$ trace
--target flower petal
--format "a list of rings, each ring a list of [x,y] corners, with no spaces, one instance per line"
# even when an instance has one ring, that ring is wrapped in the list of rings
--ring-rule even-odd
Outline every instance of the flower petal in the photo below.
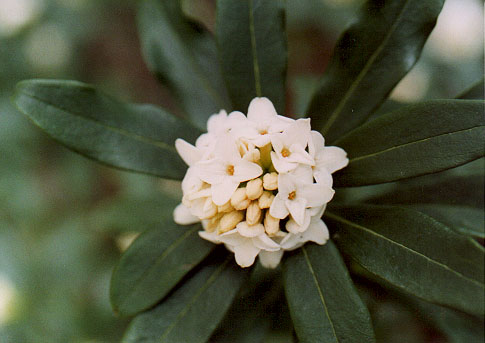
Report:
[[[297,198],[296,198],[292,200],[288,199],[285,202],[286,207],[287,207],[289,212],[295,221],[298,225],[302,226],[304,221],[305,216],[305,212],[307,205],[307,200],[299,194],[298,193]]]
[[[219,238],[219,236],[218,234],[214,232],[210,233],[206,231],[199,231],[198,233],[200,237],[213,243],[218,244],[222,243]]]
[[[325,148],[325,142],[324,138],[321,134],[320,132],[312,130],[310,136],[310,140],[308,146],[310,155],[315,158],[315,157],[317,153]]]
[[[252,244],[251,240],[247,240],[242,244],[234,247],[235,258],[238,265],[244,268],[251,266],[254,262],[256,257],[260,251],[260,249],[256,247]]]
[[[286,227],[287,231],[293,234],[297,234],[303,232],[307,229],[310,224],[311,218],[311,211],[307,209],[304,213],[304,219],[301,225],[300,225],[291,217],[286,224],[285,228]]]
[[[283,255],[284,251],[282,250],[275,251],[273,252],[261,250],[259,254],[259,259],[263,267],[272,269],[276,268],[279,264]]]
[[[287,217],[289,213],[288,209],[285,203],[286,199],[287,201],[288,194],[285,195],[285,193],[279,192],[275,197],[270,207],[269,212],[272,217],[280,219],[283,219]]]
[[[174,210],[173,215],[175,223],[182,225],[187,225],[196,223],[200,221],[200,219],[191,213],[189,208],[182,204],[179,204]]]
[[[276,153],[272,150],[271,155],[272,162],[274,167],[278,173],[287,173],[295,169],[298,165],[298,163],[294,162],[289,162],[287,158],[281,157]]]
[[[194,167],[197,171],[197,174],[201,180],[210,184],[220,183],[223,178],[227,175],[227,168],[223,161],[219,159],[212,159],[198,162]]]
[[[338,147],[333,146],[329,146],[324,148],[320,155],[317,151],[317,165],[320,170],[323,167],[331,173],[341,169],[347,166],[350,160],[347,157],[347,153],[342,149]]]
[[[318,184],[321,184],[327,186],[331,188],[333,185],[333,178],[330,172],[325,169],[319,169],[321,170],[316,170],[314,173],[314,177]]]
[[[262,167],[257,164],[240,158],[238,162],[234,166],[234,172],[233,177],[235,181],[242,182],[247,181],[259,177],[263,172]]]
[[[283,133],[285,136],[285,145],[290,146],[297,143],[302,145],[305,149],[310,138],[311,127],[310,124],[310,119],[298,119],[289,126]]]
[[[202,152],[197,148],[191,144],[182,139],[178,138],[175,142],[175,147],[178,153],[186,164],[189,166],[191,166],[197,162],[202,158]]]
[[[289,157],[287,158],[289,162],[296,162],[304,164],[313,165],[311,166],[315,165],[315,161],[314,160],[311,156],[300,143],[296,143],[291,145],[289,149],[291,153]]]
[[[221,183],[211,185],[212,196],[212,200],[216,205],[221,206],[228,202],[240,184],[232,178],[228,177],[224,177]]]
[[[271,251],[276,251],[280,249],[280,245],[279,244],[275,242],[265,234],[262,234],[258,236],[253,238],[252,239],[252,243],[257,247],[262,250]]]
[[[305,185],[301,185],[298,189],[297,194],[298,197],[301,197],[307,200],[307,207],[317,207],[329,202],[332,199],[335,192],[333,189],[325,185],[316,183],[316,184]]]
[[[309,226],[307,230],[303,234],[304,242],[312,241],[320,245],[325,244],[329,238],[329,232],[327,227],[325,223],[320,219],[316,217],[313,217]]]
[[[258,236],[264,233],[264,227],[262,224],[258,224],[250,226],[248,225],[246,221],[244,221],[237,224],[236,228],[240,235],[246,237],[250,237],[250,238]]]
[[[272,102],[268,98],[262,97],[256,97],[250,102],[248,110],[247,118],[251,121],[259,123],[263,123],[270,122],[276,118],[277,113]]]

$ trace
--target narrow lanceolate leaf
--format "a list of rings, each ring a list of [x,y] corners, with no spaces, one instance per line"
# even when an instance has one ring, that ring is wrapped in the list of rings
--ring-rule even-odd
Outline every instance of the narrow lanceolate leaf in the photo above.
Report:
[[[482,79],[468,89],[457,97],[457,98],[462,99],[475,99],[484,100],[485,96],[485,81],[482,77]]]
[[[111,302],[115,312],[125,316],[133,315],[154,305],[161,299],[177,284],[180,279],[204,258],[208,255],[214,245],[202,240],[198,235],[199,225],[184,227],[173,224],[161,228],[148,231],[138,237],[123,255],[112,276],[110,294]]]
[[[285,109],[285,82],[287,62],[287,53],[285,27],[285,11],[284,2],[280,0],[267,1],[263,0],[247,0],[241,1],[217,0],[217,14],[216,29],[219,51],[223,73],[231,99],[236,110],[246,111],[251,100],[255,97],[268,97],[273,103],[279,113],[283,113]]]
[[[329,143],[364,122],[369,115],[384,101],[387,95],[416,62],[424,44],[434,25],[445,0],[368,0],[362,9],[360,17],[341,37],[336,47],[333,58],[311,102],[307,113],[312,119],[312,127],[320,130]]]
[[[181,102],[192,121],[202,128],[205,127],[208,117],[222,109],[230,110],[230,105],[225,87],[222,80],[215,41],[208,32],[184,15],[181,8],[181,0],[146,0],[141,3],[139,11],[138,24],[144,57],[149,67],[175,94]]]
[[[350,164],[335,176],[335,185],[343,187],[384,183],[437,172],[461,165],[484,156],[483,139],[485,132],[484,102],[472,100],[437,100],[405,107],[378,118],[359,127],[335,142],[347,152]]]
[[[485,238],[485,215],[484,210],[465,206],[455,206],[435,204],[419,204],[417,205],[412,205],[413,208],[428,215],[451,228],[455,231],[470,236],[480,238]]]
[[[387,206],[358,205],[354,206],[334,206],[325,213],[325,219],[334,233],[334,239],[340,250],[372,273],[403,290],[427,301],[455,308],[476,315],[483,315],[485,302],[484,267],[485,249],[476,242],[455,232],[425,214],[410,209]]]
[[[375,341],[369,313],[356,291],[341,257],[333,243],[329,241],[324,246],[308,245],[300,249],[285,260],[284,268],[284,285],[293,323],[300,342],[326,342],[330,343],[351,342],[362,343]]]
[[[127,331],[123,340],[124,343],[147,342],[179,343],[184,342],[198,343],[206,342],[228,309],[241,286],[247,280],[248,270],[239,268],[233,261],[233,257],[229,256],[224,260],[220,259],[205,266],[171,294],[168,298],[155,308],[136,317],[132,322]]]
[[[31,80],[18,83],[13,100],[20,111],[27,115],[31,120],[53,138],[72,150],[90,158],[113,167],[174,179],[182,179],[186,170],[186,165],[179,157],[174,147],[174,140],[179,137],[194,141],[200,132],[189,124],[152,105],[127,104],[116,100],[106,95],[89,85],[73,81],[41,80]]]

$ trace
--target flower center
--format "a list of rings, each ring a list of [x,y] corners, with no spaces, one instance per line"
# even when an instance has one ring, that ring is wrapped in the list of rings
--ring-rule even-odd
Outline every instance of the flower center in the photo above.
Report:
[[[266,130],[262,130],[259,132],[261,136],[262,135],[268,134],[268,131]]]
[[[288,198],[289,200],[293,200],[296,196],[296,191],[291,191],[293,192],[289,193]]]
[[[286,147],[281,150],[281,155],[286,158],[287,157],[289,157],[291,153]]]
[[[234,167],[233,165],[229,165],[226,170],[227,174],[231,176],[234,175]]]

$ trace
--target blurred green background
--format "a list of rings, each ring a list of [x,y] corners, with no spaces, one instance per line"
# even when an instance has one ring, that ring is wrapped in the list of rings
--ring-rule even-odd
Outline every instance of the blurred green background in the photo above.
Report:
[[[15,110],[9,99],[17,82],[28,78],[51,78],[74,79],[98,85],[101,89],[126,101],[155,103],[181,115],[180,110],[170,93],[151,76],[143,62],[137,37],[135,16],[137,0],[0,0],[0,343],[39,342],[118,342],[128,321],[115,317],[111,311],[108,296],[111,271],[122,251],[138,232],[157,225],[157,219],[172,208],[162,204],[175,204],[179,192],[177,183],[163,182],[154,178],[115,171],[80,157],[55,143]],[[452,98],[483,77],[483,0],[447,0],[437,26],[425,47],[421,60],[391,94],[392,101],[412,102],[430,98]],[[287,20],[289,45],[288,114],[302,114],[316,82],[325,69],[339,34],[352,22],[362,0],[287,0]],[[437,331],[424,325],[419,317],[383,291],[371,308],[377,335],[381,342],[447,342]],[[189,15],[201,21],[213,32],[215,0],[184,0],[184,8]]]

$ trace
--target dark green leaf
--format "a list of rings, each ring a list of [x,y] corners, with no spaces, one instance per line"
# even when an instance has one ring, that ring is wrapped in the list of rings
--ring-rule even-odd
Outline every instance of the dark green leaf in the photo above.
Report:
[[[456,206],[433,204],[418,204],[411,207],[432,217],[456,231],[466,235],[481,238],[485,238],[485,214],[483,210],[464,206]]]
[[[423,46],[434,25],[445,0],[430,0],[426,1],[416,0],[369,0],[362,10],[360,18],[341,37],[337,44],[333,59],[327,69],[309,107],[307,113],[312,119],[313,129],[320,129],[327,141],[333,143],[336,139],[365,121],[375,108],[381,104],[392,89],[417,61]]]
[[[405,107],[378,118],[361,126],[335,142],[347,152],[350,160],[349,165],[337,174],[335,180],[335,186],[357,186],[389,182],[437,172],[458,166],[482,157],[485,152],[483,146],[483,139],[485,132],[484,102],[471,100],[436,100]]]
[[[268,1],[260,0],[234,1],[230,0],[217,0],[217,19],[216,26],[219,51],[223,73],[231,99],[235,109],[245,112],[251,100],[255,97],[268,97],[274,104],[278,112],[282,114],[285,109],[285,87],[287,55],[285,27],[285,6],[283,1],[279,0]]]
[[[334,240],[342,251],[369,271],[399,288],[430,302],[453,307],[477,315],[483,315],[485,302],[484,269],[483,261],[485,256],[483,247],[467,237],[454,232],[442,224],[422,213],[410,209],[388,206],[357,205],[353,206],[334,206],[325,213],[325,220],[335,234]]]
[[[462,99],[477,99],[484,100],[485,92],[484,86],[485,80],[482,78],[481,80],[457,97],[457,98]]]
[[[334,244],[330,241],[323,246],[308,245],[300,249],[285,260],[284,269],[284,280],[286,295],[290,308],[290,312],[296,332],[300,342],[354,342],[362,343],[375,341],[368,311],[356,291],[349,276],[348,272]]]
[[[185,110],[193,121],[201,128],[205,128],[208,117],[222,109],[230,110],[230,103],[222,80],[215,41],[210,34],[183,14],[180,0],[147,0],[142,2],[139,12],[138,23],[143,52],[149,68],[171,88],[182,103]]]
[[[411,301],[412,305],[419,311],[421,316],[431,323],[442,332],[443,332],[448,339],[450,343],[483,343],[485,338],[484,333],[484,325],[483,321],[475,317],[447,308],[435,305],[415,299],[415,301]]]
[[[367,188],[374,188],[386,186],[391,186],[390,190],[381,194],[370,198],[366,201],[377,204],[438,204],[458,206],[466,206],[480,209],[484,209],[484,193],[485,187],[484,160],[483,158],[459,167],[436,174],[422,176],[413,179],[403,180],[392,184],[364,187]],[[357,191],[362,188],[349,188],[345,190],[352,190]]]
[[[210,252],[214,245],[198,237],[199,225],[184,227],[173,224],[157,229],[148,231],[141,235],[128,249],[123,255],[113,274],[110,293],[112,305],[115,311],[122,315],[133,315],[154,305],[161,299],[177,284],[180,279],[204,258]]]
[[[73,81],[39,80],[19,82],[13,99],[19,110],[25,114],[37,125],[48,133],[53,138],[74,151],[110,166],[122,169],[145,173],[167,178],[182,179],[187,167],[178,155],[174,147],[174,140],[179,137],[193,142],[200,132],[183,121],[154,106],[122,103],[98,91],[92,86]]]
[[[246,281],[249,270],[241,268],[234,263],[232,254],[224,260],[220,259],[205,266],[171,294],[168,298],[155,308],[138,316],[133,320],[126,333],[123,342],[127,343],[138,342],[170,342],[179,343],[183,342],[198,343],[206,342],[228,309],[241,286]]]

